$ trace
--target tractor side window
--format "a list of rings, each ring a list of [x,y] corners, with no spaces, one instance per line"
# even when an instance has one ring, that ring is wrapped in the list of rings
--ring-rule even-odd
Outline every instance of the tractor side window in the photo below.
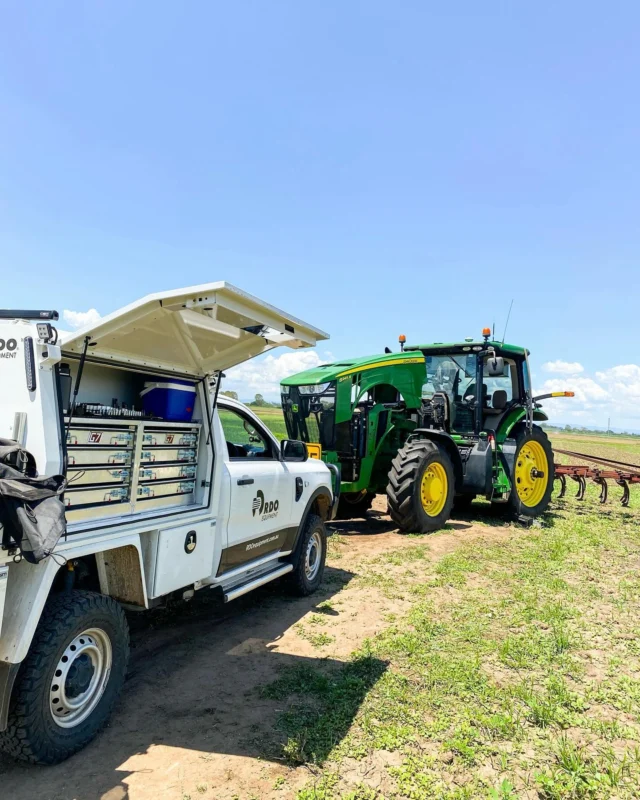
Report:
[[[269,459],[273,458],[271,443],[264,433],[258,429],[253,421],[232,409],[218,408],[218,412],[230,458],[254,458]]]
[[[511,362],[505,362],[503,373],[498,376],[489,374],[488,366],[485,361],[484,370],[483,383],[486,388],[485,393],[486,398],[485,403],[486,407],[496,410],[502,410],[514,397],[517,390],[517,370],[515,364]]]

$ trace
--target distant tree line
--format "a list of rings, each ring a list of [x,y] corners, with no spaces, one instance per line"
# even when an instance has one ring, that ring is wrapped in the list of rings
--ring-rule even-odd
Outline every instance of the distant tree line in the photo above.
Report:
[[[618,436],[635,437],[640,438],[640,434],[631,432],[624,431],[602,430],[579,426],[566,425],[562,426],[545,424],[543,423],[541,427],[545,430],[557,432],[565,432],[575,434],[583,434],[607,436]]]
[[[247,403],[247,405],[257,407],[272,407],[277,408],[281,407],[281,403],[277,402],[270,402],[265,399],[262,394],[257,393],[254,398],[254,400]],[[222,391],[221,394],[235,400],[239,399],[236,391]]]

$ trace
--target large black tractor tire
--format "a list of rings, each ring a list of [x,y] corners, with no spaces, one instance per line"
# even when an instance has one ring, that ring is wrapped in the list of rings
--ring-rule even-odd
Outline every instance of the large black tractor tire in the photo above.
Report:
[[[455,485],[455,473],[451,459],[446,450],[431,440],[418,440],[407,443],[398,453],[392,462],[387,489],[388,507],[391,518],[402,532],[428,533],[442,528],[450,517],[454,499]]]
[[[310,512],[304,522],[293,571],[286,576],[289,590],[294,594],[300,596],[308,596],[315,592],[322,582],[324,573],[327,549],[327,535],[325,526],[321,517]]]
[[[513,472],[511,476],[512,486],[508,506],[510,511],[517,517],[522,516],[532,518],[539,516],[545,512],[549,505],[553,489],[554,477],[554,459],[552,447],[546,434],[539,426],[533,425],[530,433],[524,423],[519,423],[511,434],[516,441],[516,449]]]
[[[372,492],[362,492],[358,493],[347,493],[341,494],[338,505],[336,520],[346,520],[366,517],[366,513],[370,510],[373,500],[376,495]]]
[[[53,596],[46,605],[35,633],[28,655],[22,663],[12,692],[7,729],[0,734],[0,748],[16,759],[41,764],[57,764],[87,745],[107,722],[124,682],[129,654],[129,637],[127,620],[119,604],[110,598],[93,592],[73,591]]]

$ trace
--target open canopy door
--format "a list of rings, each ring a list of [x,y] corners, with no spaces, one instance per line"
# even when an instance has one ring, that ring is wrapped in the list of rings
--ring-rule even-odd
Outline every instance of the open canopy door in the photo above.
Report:
[[[80,355],[85,347],[85,338],[89,337],[88,357],[122,364],[174,372],[193,377],[201,377],[235,365],[278,346],[284,345],[292,348],[311,347],[328,338],[328,334],[297,319],[226,282],[218,282],[150,295],[101,319],[97,323],[65,336],[62,342],[62,351],[68,355]]]

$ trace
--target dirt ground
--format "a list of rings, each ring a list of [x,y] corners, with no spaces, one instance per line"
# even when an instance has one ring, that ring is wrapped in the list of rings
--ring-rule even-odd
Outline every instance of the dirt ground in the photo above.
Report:
[[[20,800],[173,800],[291,797],[310,777],[309,768],[290,769],[279,755],[282,739],[275,725],[280,703],[260,697],[260,688],[276,679],[282,666],[344,661],[354,649],[385,626],[385,616],[403,611],[403,601],[390,599],[374,586],[357,584],[367,561],[380,554],[426,542],[431,560],[437,560],[468,539],[495,539],[508,534],[504,526],[486,527],[455,519],[442,533],[418,539],[399,535],[384,512],[384,499],[377,498],[370,520],[336,523],[331,526],[336,535],[321,590],[311,598],[289,598],[276,583],[224,607],[200,592],[192,602],[171,610],[135,615],[132,619],[132,655],[127,685],[108,727],[84,751],[57,767],[22,766],[0,756],[0,796]],[[331,600],[330,644],[319,647],[301,635],[298,624],[310,618],[318,604]]]

